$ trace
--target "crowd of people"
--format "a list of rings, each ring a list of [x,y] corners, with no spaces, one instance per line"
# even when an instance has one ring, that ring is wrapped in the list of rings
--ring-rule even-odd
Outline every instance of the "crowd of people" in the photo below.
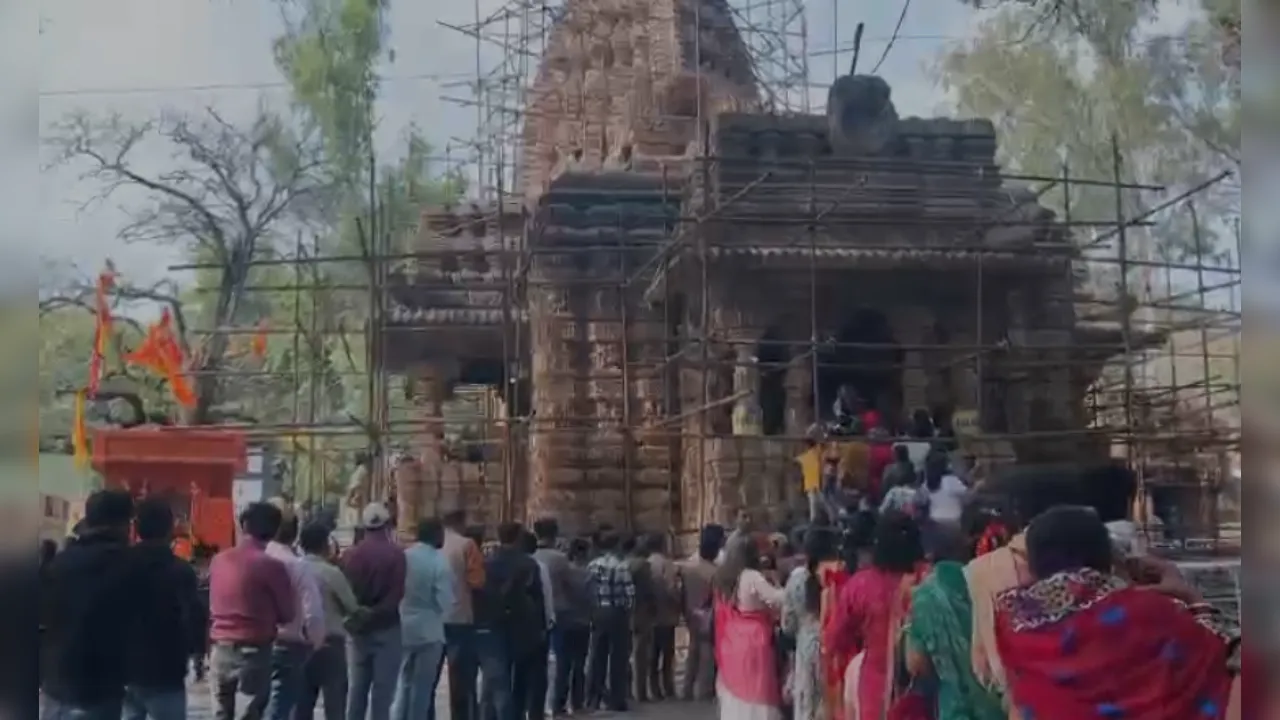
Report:
[[[1076,720],[1091,718],[1142,720],[1243,717],[1239,624],[1204,602],[1172,562],[1130,552],[1108,525],[1119,528],[1137,487],[1130,472],[1108,464],[1098,468],[1024,470],[990,482],[966,497],[959,522],[940,522],[916,504],[884,508],[870,502],[835,524],[822,517],[797,533],[794,556],[775,565],[794,569],[783,573],[751,543],[730,543],[714,578],[714,617],[720,715],[723,720]]]
[[[283,501],[251,504],[239,516],[240,542],[193,568],[169,549],[175,521],[167,503],[104,490],[88,498],[83,524],[64,549],[42,561],[42,714],[44,718],[167,720],[186,717],[188,670],[206,675],[217,718],[312,718],[321,700],[326,720],[433,719],[446,666],[449,715],[455,720],[538,720],[673,699],[716,701],[721,720],[1076,720],[1091,718],[1150,720],[1240,717],[1239,625],[1205,603],[1171,564],[1140,553],[1120,534],[1137,488],[1131,473],[1119,467],[1018,470],[972,491],[937,453],[918,471],[909,453],[899,448],[882,470],[883,487],[860,492],[835,513],[820,504],[805,523],[761,530],[745,510],[730,529],[706,525],[689,557],[672,556],[666,534],[625,534],[605,525],[586,537],[562,537],[556,520],[501,524],[493,534],[469,525],[463,511],[422,520],[410,545],[397,542],[387,507],[366,504],[356,544],[339,553],[327,523],[302,521]],[[678,673],[675,646],[682,627],[688,650]]]
[[[714,525],[704,529],[699,551],[685,560],[669,556],[666,535],[626,535],[606,526],[586,537],[562,538],[556,520],[501,524],[492,535],[468,524],[463,511],[422,520],[410,545],[398,544],[387,508],[374,502],[363,508],[356,544],[340,553],[325,522],[303,523],[284,501],[255,503],[240,512],[238,545],[188,564],[172,553],[174,518],[169,506],[157,498],[136,503],[126,492],[95,492],[86,503],[84,519],[62,551],[42,547],[41,715],[50,720],[174,720],[187,717],[189,672],[207,681],[216,718],[312,718],[321,707],[326,720],[435,718],[438,689],[447,665],[449,716],[461,720],[533,720],[599,710],[625,712],[633,703],[682,698],[707,701],[714,697],[715,655],[709,634],[699,634],[691,645],[678,688],[675,658],[677,627],[693,619],[709,631],[710,581],[727,533]]]

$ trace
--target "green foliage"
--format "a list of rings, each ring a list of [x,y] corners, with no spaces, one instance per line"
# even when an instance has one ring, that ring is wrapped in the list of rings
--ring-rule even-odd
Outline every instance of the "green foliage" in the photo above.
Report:
[[[373,162],[379,63],[385,54],[384,0],[308,0],[286,6],[286,31],[273,45],[277,66],[293,88],[293,114],[262,113],[250,128],[231,125],[211,111],[203,118],[165,118],[137,127],[75,115],[62,128],[59,159],[91,162],[86,176],[105,185],[104,195],[125,184],[148,191],[154,204],[139,212],[121,232],[123,238],[146,243],[179,243],[192,263],[216,263],[218,267],[195,271],[178,293],[119,298],[179,308],[188,329],[235,327],[239,332],[186,333],[203,405],[195,421],[246,420],[266,425],[371,426],[370,380],[364,331],[372,299],[368,286],[375,267],[370,252],[407,250],[422,206],[457,200],[465,189],[460,177],[440,177],[431,163],[431,147],[416,127],[405,132],[398,152],[379,163]],[[85,303],[93,288],[71,288],[61,304],[41,305],[41,433],[69,434],[73,389],[83,386],[92,349],[93,321]],[[369,447],[364,433],[288,435],[285,431],[278,449],[291,465],[300,499],[319,499],[346,481],[354,451]],[[128,151],[150,134],[175,146],[173,164],[141,182],[128,162]],[[123,317],[117,324],[119,350],[130,348],[140,336],[138,324]],[[157,382],[140,380],[152,410],[165,400]],[[365,262],[319,263],[305,261],[323,255],[364,256]],[[262,324],[268,334],[264,353],[255,352],[252,328]],[[108,358],[108,370],[123,371],[117,353]],[[304,259],[302,263],[261,264],[253,261]]]
[[[70,438],[74,412],[74,394],[86,386],[93,351],[94,323],[93,315],[82,308],[68,306],[40,313],[38,359],[40,369],[38,391],[41,438]],[[114,325],[103,366],[102,390],[134,392],[138,394],[147,412],[172,413],[175,409],[172,399],[165,393],[159,380],[124,365],[122,357],[140,341],[142,336],[137,325],[131,321],[119,320]],[[113,400],[104,408],[89,407],[86,414],[90,422],[131,421],[136,420],[125,404]]]
[[[39,377],[40,425],[42,435],[70,437],[73,409],[73,398],[69,393],[84,386],[93,349],[93,317],[82,310],[69,308],[40,316],[38,356],[40,370]]]
[[[289,28],[275,43],[274,52],[277,65],[292,85],[294,101],[306,110],[325,138],[328,158],[341,177],[355,186],[367,172],[374,122],[374,107],[379,89],[376,65],[380,58],[385,34],[382,21],[386,0],[307,0],[300,17],[286,17]]]
[[[1239,89],[1224,72],[1208,39],[1213,30],[1210,13],[1200,12],[1179,33],[1158,37],[1144,31],[1159,4],[1074,0],[1070,4],[1073,23],[1043,23],[1045,3],[1011,3],[982,25],[974,39],[944,54],[936,67],[938,78],[955,99],[960,113],[992,118],[1000,136],[1002,162],[1023,173],[1059,177],[1065,166],[1073,177],[1108,180],[1114,176],[1111,136],[1119,138],[1123,180],[1165,185],[1175,192],[1192,187],[1226,169],[1239,171]],[[1106,222],[1116,218],[1114,188],[1073,185],[1070,190],[1070,213],[1075,221]],[[1227,182],[1196,198],[1206,222],[1204,244],[1214,249],[1213,229],[1223,230],[1225,220],[1238,213],[1238,183]],[[1170,224],[1152,229],[1157,254],[1180,260],[1195,252],[1195,243],[1183,216],[1170,215]],[[1134,216],[1160,199],[1124,192],[1121,199],[1126,215]],[[1061,212],[1068,208],[1067,194],[1055,188],[1043,200]],[[1220,6],[1225,0],[1205,0]]]
[[[371,426],[371,403],[367,346],[363,334],[373,296],[359,287],[368,286],[374,274],[373,253],[407,251],[422,207],[456,200],[465,189],[459,177],[438,177],[431,163],[431,147],[415,126],[403,134],[399,156],[375,166],[373,141],[379,92],[378,63],[382,60],[387,33],[382,19],[387,0],[308,0],[297,14],[286,18],[287,30],[274,44],[277,65],[292,85],[294,103],[323,136],[326,161],[343,188],[325,229],[310,242],[305,254],[359,256],[366,262],[308,264],[302,275],[278,280],[310,288],[284,297],[273,312],[283,325],[300,329],[297,342],[287,333],[271,344],[273,369],[295,375],[292,406],[298,408],[298,420]],[[363,435],[313,437],[294,444],[294,465],[302,492],[341,486],[351,470],[351,452],[368,446]]]

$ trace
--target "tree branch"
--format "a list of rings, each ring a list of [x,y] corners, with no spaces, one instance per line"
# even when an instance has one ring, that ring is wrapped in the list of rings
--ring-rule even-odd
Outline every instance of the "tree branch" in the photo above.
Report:
[[[84,114],[70,116],[52,142],[59,150],[54,163],[75,163],[87,166],[81,177],[101,183],[100,201],[122,188],[142,189],[151,202],[133,211],[129,221],[118,233],[123,240],[182,243],[199,259],[221,263],[210,320],[216,328],[235,325],[254,261],[273,252],[273,245],[289,222],[307,222],[307,201],[315,198],[320,209],[333,184],[320,144],[313,135],[293,133],[277,116],[263,109],[249,125],[236,126],[211,109],[195,115],[168,115],[153,123],[128,125],[117,116],[95,124]],[[147,288],[123,285],[112,290],[117,302],[148,301],[161,303],[170,309],[182,347],[194,367],[202,371],[196,380],[198,405],[195,416],[207,418],[220,384],[214,373],[225,361],[230,345],[226,334],[214,333],[195,353],[188,342],[187,323],[176,288],[170,281]],[[134,152],[143,141],[159,141],[171,149],[174,164],[161,172],[146,172],[135,165]]]

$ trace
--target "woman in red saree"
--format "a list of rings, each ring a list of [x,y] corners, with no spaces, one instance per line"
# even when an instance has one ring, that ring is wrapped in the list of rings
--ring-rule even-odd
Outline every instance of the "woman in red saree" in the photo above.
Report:
[[[852,720],[843,713],[844,675],[853,655],[850,650],[836,651],[826,639],[834,624],[836,608],[842,587],[854,575],[854,570],[841,563],[828,562],[818,566],[818,572],[821,588],[821,607],[820,672],[823,685],[824,705],[832,720]]]
[[[717,668],[717,694],[721,720],[782,720],[782,695],[778,659],[774,646],[774,636],[785,591],[770,584],[759,569],[760,554],[756,545],[747,536],[729,541],[724,561],[713,576],[714,608],[714,645]]]
[[[1212,608],[1199,602],[1196,594],[1171,565],[1151,562],[1160,579],[1151,586],[1135,586],[1112,573],[1113,547],[1107,529],[1093,509],[1082,507],[1058,507],[1038,517],[1026,530],[1027,559],[1033,583],[1001,593],[996,599],[996,640],[1005,668],[1011,702],[1028,718],[1039,720],[1080,720],[1088,718],[1112,718],[1128,720],[1217,720],[1226,716],[1232,680],[1232,659],[1238,644],[1238,627]]]
[[[842,586],[829,626],[825,629],[824,644],[834,655],[852,657],[862,650],[861,668],[857,675],[857,711],[855,715],[846,707],[845,720],[881,720],[893,694],[891,682],[898,661],[897,650],[902,623],[907,616],[910,593],[927,572],[919,528],[911,518],[898,513],[887,513],[876,524],[871,566],[858,571]]]
[[[835,637],[836,610],[842,588],[859,570],[870,567],[876,517],[875,513],[864,511],[854,517],[849,531],[844,537],[841,549],[842,558],[840,562],[830,562],[819,565],[818,571],[821,587],[820,669],[824,687],[824,703],[831,720],[857,720],[849,717],[845,707],[845,677],[851,661],[858,651],[857,647],[843,647],[838,650],[832,645],[831,638]]]

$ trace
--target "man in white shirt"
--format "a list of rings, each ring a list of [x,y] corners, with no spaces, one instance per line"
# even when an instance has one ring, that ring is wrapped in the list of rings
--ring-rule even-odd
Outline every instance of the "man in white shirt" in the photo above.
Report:
[[[924,489],[928,496],[928,518],[936,524],[958,531],[964,506],[970,490],[964,483],[951,469],[948,454],[940,450],[935,450],[928,455],[924,474]]]
[[[266,554],[282,562],[287,569],[298,605],[298,610],[292,622],[280,627],[272,652],[272,679],[270,697],[264,716],[269,720],[289,720],[303,690],[305,664],[311,654],[323,648],[326,640],[326,628],[323,603],[318,581],[309,565],[298,556],[292,547],[298,536],[298,518],[291,506],[280,498],[271,502],[280,509],[284,517],[275,539],[267,544]]]

